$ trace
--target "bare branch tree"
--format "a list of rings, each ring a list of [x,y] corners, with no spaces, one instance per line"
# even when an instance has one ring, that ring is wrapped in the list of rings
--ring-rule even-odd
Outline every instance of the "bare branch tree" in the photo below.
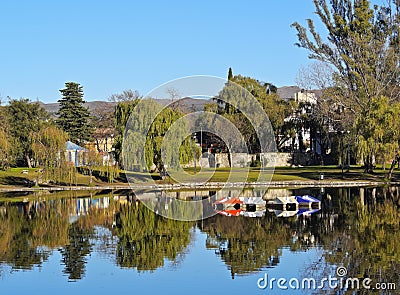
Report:
[[[180,94],[179,90],[173,87],[171,87],[166,90],[166,91],[169,95],[172,101],[176,100],[180,98],[181,98],[181,94]]]
[[[136,99],[138,99],[142,97],[139,92],[140,91],[135,90],[127,89],[129,90],[124,90],[123,92],[116,94],[111,95],[108,99],[109,101],[113,102],[117,102],[132,101]]]

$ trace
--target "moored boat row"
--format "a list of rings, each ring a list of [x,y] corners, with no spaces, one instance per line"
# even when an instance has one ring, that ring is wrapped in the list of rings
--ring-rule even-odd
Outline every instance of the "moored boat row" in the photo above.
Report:
[[[273,212],[280,217],[300,216],[301,215],[308,216],[320,210],[321,206],[321,201],[309,195],[305,195],[301,196],[290,196],[278,197],[272,200],[266,201],[259,197],[252,197],[248,198],[242,197],[228,197],[218,200],[214,204],[214,208],[218,214],[228,216],[262,217],[266,211]]]

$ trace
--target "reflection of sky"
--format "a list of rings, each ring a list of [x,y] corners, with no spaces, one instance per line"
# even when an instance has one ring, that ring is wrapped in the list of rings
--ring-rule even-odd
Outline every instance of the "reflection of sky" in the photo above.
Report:
[[[213,251],[205,248],[206,240],[206,234],[196,230],[193,242],[183,260],[178,266],[170,267],[170,263],[166,262],[165,266],[153,272],[145,272],[139,273],[133,269],[121,268],[115,265],[115,254],[107,255],[94,251],[87,259],[85,278],[75,282],[68,283],[68,276],[63,274],[63,266],[60,262],[62,258],[60,253],[56,249],[50,258],[40,268],[36,267],[31,271],[21,271],[10,273],[10,269],[6,267],[0,280],[0,294],[97,294],[141,294],[263,294],[305,294],[301,291],[285,290],[280,291],[267,289],[261,291],[257,286],[257,280],[265,274],[264,270],[254,274],[237,276],[232,280],[229,269]],[[305,252],[292,252],[288,249],[283,249],[279,264],[274,268],[268,270],[268,276],[278,278],[283,277],[289,279],[293,277],[302,278],[305,269],[314,261],[318,260],[321,255],[320,250],[312,249]],[[103,243],[99,239],[98,244]]]

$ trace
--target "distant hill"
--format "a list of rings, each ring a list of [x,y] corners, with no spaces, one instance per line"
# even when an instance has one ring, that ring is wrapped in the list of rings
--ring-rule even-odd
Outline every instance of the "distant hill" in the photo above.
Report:
[[[196,99],[188,97],[179,100],[175,100],[174,102],[170,99],[155,99],[164,106],[170,104],[179,108],[182,112],[187,113],[195,111],[195,112],[204,110],[204,105],[213,101],[210,99]],[[113,113],[116,102],[102,101],[91,101],[85,103],[85,107],[86,105],[92,113],[96,113],[96,110],[101,110],[103,113],[106,109]],[[284,86],[278,88],[277,92],[280,97],[285,100],[293,100],[298,92],[303,90],[297,86]],[[58,103],[46,103],[38,102],[42,107],[54,117],[56,117],[56,113],[60,107]],[[311,90],[308,92],[312,92],[319,96],[321,91],[317,90]]]
[[[90,102],[86,102],[84,105],[89,108],[89,109],[92,113],[99,109],[109,109],[111,113],[113,111],[116,104],[115,102],[99,101],[92,101]],[[59,103],[45,103],[39,102],[39,103],[51,116],[56,117],[56,114],[59,108],[60,108]]]
[[[177,100],[173,102],[169,99],[157,99],[156,101],[160,103],[165,106],[165,105],[173,103],[173,105],[177,106],[182,112],[186,113],[196,111],[202,111],[205,104],[210,102],[211,100],[200,99],[186,98],[182,98],[184,99]],[[96,113],[97,110],[113,112],[116,104],[116,102],[102,101],[91,101],[84,104],[92,113]],[[56,114],[59,108],[59,103],[46,103],[38,102],[52,117],[56,117]]]

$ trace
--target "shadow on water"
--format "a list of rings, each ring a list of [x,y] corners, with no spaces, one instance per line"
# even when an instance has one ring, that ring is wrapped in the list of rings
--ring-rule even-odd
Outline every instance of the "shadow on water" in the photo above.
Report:
[[[272,199],[281,196],[309,194],[321,200],[321,209],[313,214],[299,215],[283,218],[267,210],[260,217],[252,218],[216,215],[196,222],[186,222],[167,219],[154,213],[126,192],[102,194],[80,192],[79,197],[71,192],[58,195],[35,195],[11,203],[9,194],[5,200],[0,199],[0,262],[16,270],[29,270],[44,263],[54,251],[60,251],[64,274],[72,281],[84,279],[89,255],[94,252],[99,252],[109,257],[121,268],[133,268],[139,271],[153,271],[168,264],[177,265],[189,254],[195,227],[206,236],[206,248],[215,253],[215,257],[225,264],[234,278],[281,265],[282,249],[300,253],[316,247],[323,252],[320,260],[304,270],[304,275],[325,276],[337,265],[347,266],[349,277],[368,277],[372,279],[399,282],[400,266],[400,187],[381,187],[377,188],[321,188],[288,190],[284,189],[271,189],[261,198]],[[251,190],[243,192],[230,191],[208,192],[179,192],[179,197],[189,199],[194,195],[198,197],[215,195],[216,200],[227,196],[236,197],[240,194],[248,198],[257,196],[257,191]],[[214,209],[213,204],[209,204],[204,210]]]
[[[17,186],[26,187],[31,187],[35,184],[34,182],[27,179],[28,178],[13,176],[8,176],[1,178],[0,184],[3,185]]]

